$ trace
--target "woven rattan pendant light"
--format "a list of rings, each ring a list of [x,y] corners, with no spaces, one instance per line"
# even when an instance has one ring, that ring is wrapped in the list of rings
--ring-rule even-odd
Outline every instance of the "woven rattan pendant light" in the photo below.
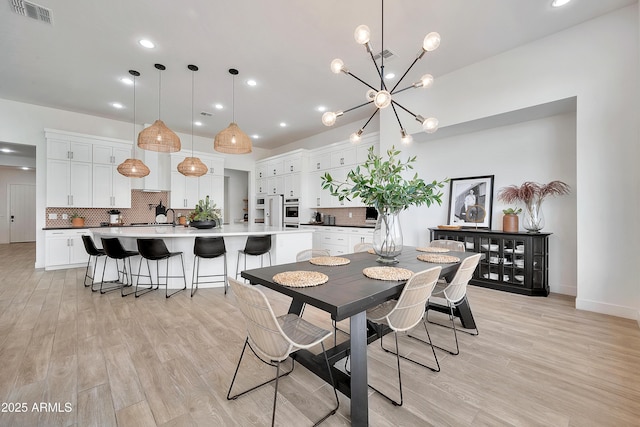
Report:
[[[133,158],[129,158],[127,159],[117,167],[118,172],[124,176],[132,178],[142,178],[148,175],[150,172],[149,168],[140,160],[136,158],[136,146],[134,142],[133,147]],[[134,92],[133,101],[133,141],[135,141],[136,133],[136,100],[135,87],[136,77],[140,76],[140,72],[133,70],[129,70],[129,72],[133,77],[133,94]]]
[[[155,68],[159,70],[159,108],[158,119],[150,126],[141,131],[138,137],[138,146],[143,149],[152,151],[163,152],[177,152],[181,150],[181,143],[179,137],[171,130],[166,126],[160,118],[161,92],[161,72],[167,68],[161,64],[154,64]]]
[[[208,167],[197,157],[193,157],[193,116],[194,94],[194,74],[198,69],[198,67],[194,65],[188,65],[188,69],[192,71],[191,100],[191,139],[192,157],[186,157],[183,161],[178,164],[177,169],[183,175],[190,177],[199,177],[207,173]]]
[[[224,153],[231,154],[244,154],[252,152],[252,146],[251,139],[238,126],[235,122],[235,110],[234,106],[235,90],[235,76],[239,73],[237,69],[229,69],[229,73],[233,76],[232,97],[232,121],[229,126],[216,135],[214,141],[214,150]]]

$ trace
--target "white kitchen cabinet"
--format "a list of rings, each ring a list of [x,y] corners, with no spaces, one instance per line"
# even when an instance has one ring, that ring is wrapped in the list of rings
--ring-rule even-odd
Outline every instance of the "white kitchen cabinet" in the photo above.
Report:
[[[208,194],[211,201],[216,204],[216,208],[223,209],[224,205],[224,176],[222,175],[206,174],[199,178],[199,199],[204,200]]]
[[[331,168],[339,168],[350,165],[355,164],[356,160],[356,147],[349,147],[347,148],[343,148],[337,151],[331,152]]]
[[[88,142],[77,142],[51,138],[47,138],[47,159],[66,160],[71,160],[79,162],[92,162],[92,144]]]
[[[299,155],[294,155],[284,159],[284,173],[298,173],[302,171],[302,156],[298,154]]]
[[[326,171],[320,172],[314,172],[309,174],[309,184],[308,191],[310,199],[310,205],[312,208],[319,207],[331,207],[333,197],[328,190],[322,189],[322,177]]]
[[[187,177],[176,171],[171,171],[171,186],[170,207],[176,209],[193,209],[199,200],[199,186],[198,177]]]
[[[295,173],[293,174],[289,174],[284,176],[283,181],[284,179],[284,198],[297,198],[301,197],[301,177],[300,173]]]
[[[91,186],[92,180],[92,164],[88,163],[65,160],[61,160],[47,159],[47,207],[92,207],[92,190]]]
[[[108,164],[93,164],[93,191],[92,189],[93,198],[92,205],[96,208],[131,208],[131,179],[122,175],[117,170],[117,166],[113,166]]]
[[[315,155],[310,158],[310,171],[318,171],[327,169],[331,167],[331,153],[320,153]]]
[[[101,145],[97,144],[93,146],[93,164],[108,164],[116,167],[128,158],[131,158],[131,147],[117,147],[109,145]]]
[[[46,251],[45,262],[45,269],[66,268],[86,264],[88,257],[82,239],[82,235],[89,235],[88,229],[74,229],[72,230],[47,230],[45,233],[45,247]]]
[[[101,145],[95,144],[93,148],[92,189],[92,206],[96,208],[131,208],[131,179],[120,174],[117,170],[117,166],[127,159],[131,157],[131,148],[108,145]]]
[[[263,179],[267,177],[267,164],[265,163],[256,163],[256,179]]]
[[[373,243],[373,228],[368,229],[360,228],[351,228],[349,235],[349,247],[353,253],[355,245],[363,243]]]
[[[284,194],[284,180],[282,176],[275,176],[267,178],[267,194],[272,195],[280,194]]]
[[[261,179],[257,179],[256,182],[256,194],[265,194],[267,191],[267,180],[268,179],[265,178]]]
[[[268,162],[267,163],[267,176],[269,177],[282,175],[284,172],[284,163],[282,159],[278,159],[276,160],[272,160]]]

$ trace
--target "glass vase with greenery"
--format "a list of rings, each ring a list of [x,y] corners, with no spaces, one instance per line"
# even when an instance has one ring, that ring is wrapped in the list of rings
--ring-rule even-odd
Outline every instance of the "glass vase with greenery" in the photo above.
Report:
[[[329,191],[341,201],[359,197],[363,204],[375,207],[378,212],[378,218],[374,232],[374,250],[379,256],[378,261],[382,263],[393,263],[397,262],[396,256],[400,254],[403,246],[402,235],[398,217],[399,212],[411,206],[431,206],[434,202],[441,206],[443,194],[440,190],[448,180],[427,183],[415,173],[411,179],[403,178],[403,173],[414,168],[417,156],[409,157],[405,162],[399,158],[400,152],[393,147],[387,151],[387,159],[375,154],[372,146],[368,153],[367,160],[348,173],[345,181],[336,181],[329,172],[322,175],[322,188]]]

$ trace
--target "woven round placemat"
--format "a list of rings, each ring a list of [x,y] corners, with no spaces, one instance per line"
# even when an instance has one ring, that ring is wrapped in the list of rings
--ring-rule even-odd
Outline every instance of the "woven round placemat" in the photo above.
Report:
[[[337,266],[346,265],[352,262],[348,259],[343,257],[325,256],[321,256],[319,257],[314,257],[308,260],[311,264],[323,266]]]
[[[288,271],[279,273],[273,276],[273,281],[284,286],[300,288],[298,287],[310,287],[319,285],[328,282],[328,276],[322,273],[313,271]]]
[[[446,253],[450,251],[450,250],[446,248],[434,247],[417,247],[416,250],[421,252],[438,253]]]
[[[384,267],[368,267],[363,270],[363,274],[367,277],[374,279],[383,280],[408,280],[412,276],[413,272],[409,270],[403,268],[395,267]]]
[[[433,254],[422,254],[417,256],[418,260],[426,262],[443,264],[460,262],[460,258],[453,256],[449,255]]]

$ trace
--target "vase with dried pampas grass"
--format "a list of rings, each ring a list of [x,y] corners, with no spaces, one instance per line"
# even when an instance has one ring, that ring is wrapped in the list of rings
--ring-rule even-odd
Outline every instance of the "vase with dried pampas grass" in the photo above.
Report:
[[[524,228],[533,233],[539,232],[544,226],[544,216],[541,207],[543,201],[547,196],[565,195],[570,193],[570,186],[561,181],[556,180],[546,184],[542,184],[534,182],[528,181],[519,186],[512,185],[502,188],[498,194],[498,199],[507,203],[513,203],[522,202],[525,206]]]

